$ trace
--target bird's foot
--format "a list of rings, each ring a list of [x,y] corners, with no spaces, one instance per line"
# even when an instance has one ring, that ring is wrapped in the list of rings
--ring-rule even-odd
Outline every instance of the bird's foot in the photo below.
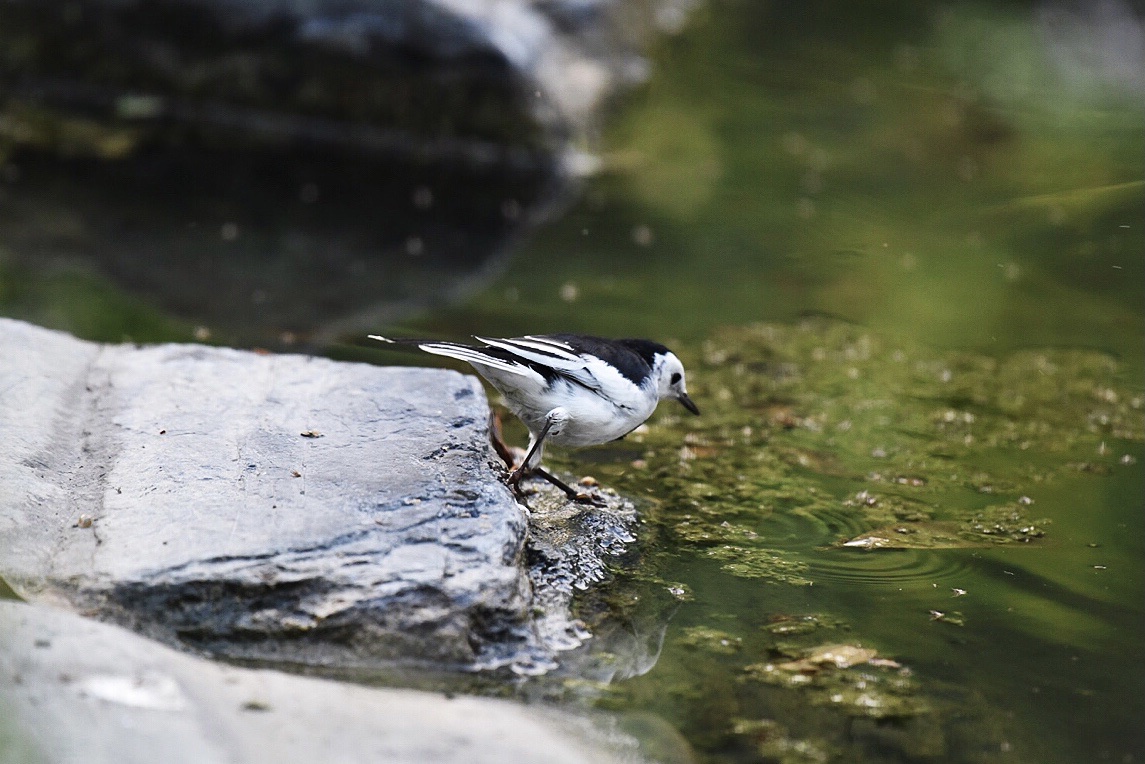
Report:
[[[608,504],[604,499],[597,495],[588,493],[574,491],[573,494],[569,494],[569,499],[577,503],[590,505],[600,508],[607,508]]]
[[[607,502],[599,495],[576,490],[545,470],[538,467],[527,471],[522,464],[511,472],[506,479],[506,483],[517,499],[527,507],[526,495],[521,485],[524,478],[532,476],[541,477],[565,493],[568,500],[581,504],[591,505],[600,508],[607,508]]]
[[[571,502],[572,501],[583,504],[589,504],[598,507],[607,507],[607,503],[602,498],[597,495],[576,490],[553,475],[545,470],[538,467],[533,469],[531,472],[541,477],[563,491]]]
[[[522,465],[512,469],[506,480],[506,484],[515,490],[520,490],[520,483],[528,473]]]
[[[530,508],[527,501],[527,496],[521,484],[523,479],[527,474],[522,465],[512,470],[506,478],[505,482],[516,500],[526,508]]]
[[[515,501],[526,509],[531,512],[532,509],[528,501],[528,495],[522,487],[519,479],[513,481],[513,474],[506,479],[506,485],[510,490]]]

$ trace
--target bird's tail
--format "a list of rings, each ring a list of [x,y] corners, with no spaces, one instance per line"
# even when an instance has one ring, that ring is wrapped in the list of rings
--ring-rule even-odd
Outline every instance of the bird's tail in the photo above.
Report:
[[[376,335],[368,335],[369,338],[405,349],[418,349],[431,354],[447,357],[466,362],[477,367],[483,367],[521,376],[529,376],[533,374],[527,367],[516,361],[504,351],[495,347],[477,347],[458,343],[421,339],[389,338]]]
[[[438,341],[427,339],[399,338],[391,338],[378,335],[368,335],[368,338],[392,345],[404,349],[421,349],[422,345],[435,343]]]

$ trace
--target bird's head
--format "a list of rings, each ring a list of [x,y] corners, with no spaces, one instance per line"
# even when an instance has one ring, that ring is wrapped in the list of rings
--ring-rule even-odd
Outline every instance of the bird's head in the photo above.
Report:
[[[658,356],[655,370],[658,376],[658,395],[661,400],[670,398],[678,401],[691,413],[698,415],[701,411],[687,394],[684,366],[673,352],[667,352]]]

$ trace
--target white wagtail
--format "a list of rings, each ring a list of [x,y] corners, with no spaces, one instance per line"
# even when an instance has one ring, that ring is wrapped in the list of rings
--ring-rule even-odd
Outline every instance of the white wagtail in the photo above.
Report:
[[[582,501],[589,499],[539,467],[546,442],[569,447],[587,447],[620,439],[648,420],[661,399],[674,398],[693,414],[699,414],[699,409],[687,394],[683,364],[668,348],[656,342],[640,339],[613,340],[572,334],[555,334],[502,339],[475,337],[483,346],[426,340],[392,339],[371,334],[369,338],[392,344],[415,347],[429,353],[466,361],[503,395],[505,404],[527,427],[531,437],[524,461],[510,473],[508,484],[516,490],[523,477],[534,473],[562,489],[571,498]]]

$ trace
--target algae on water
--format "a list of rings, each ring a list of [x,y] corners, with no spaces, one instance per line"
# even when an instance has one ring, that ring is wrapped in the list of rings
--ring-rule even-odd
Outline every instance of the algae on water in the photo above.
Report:
[[[624,492],[655,496],[644,517],[674,534],[699,556],[717,561],[728,574],[796,585],[813,584],[807,558],[784,548],[783,533],[794,525],[817,536],[821,556],[843,546],[871,550],[957,548],[1035,542],[1050,531],[1036,513],[1037,488],[1078,469],[1099,473],[1130,463],[1124,445],[1145,440],[1145,391],[1128,386],[1114,357],[1093,350],[1052,348],[1023,350],[999,358],[959,351],[935,351],[835,320],[813,316],[793,325],[762,324],[718,330],[697,350],[682,353],[704,416],[685,418],[668,409],[631,436],[623,448],[642,448],[641,456],[606,478]]]

